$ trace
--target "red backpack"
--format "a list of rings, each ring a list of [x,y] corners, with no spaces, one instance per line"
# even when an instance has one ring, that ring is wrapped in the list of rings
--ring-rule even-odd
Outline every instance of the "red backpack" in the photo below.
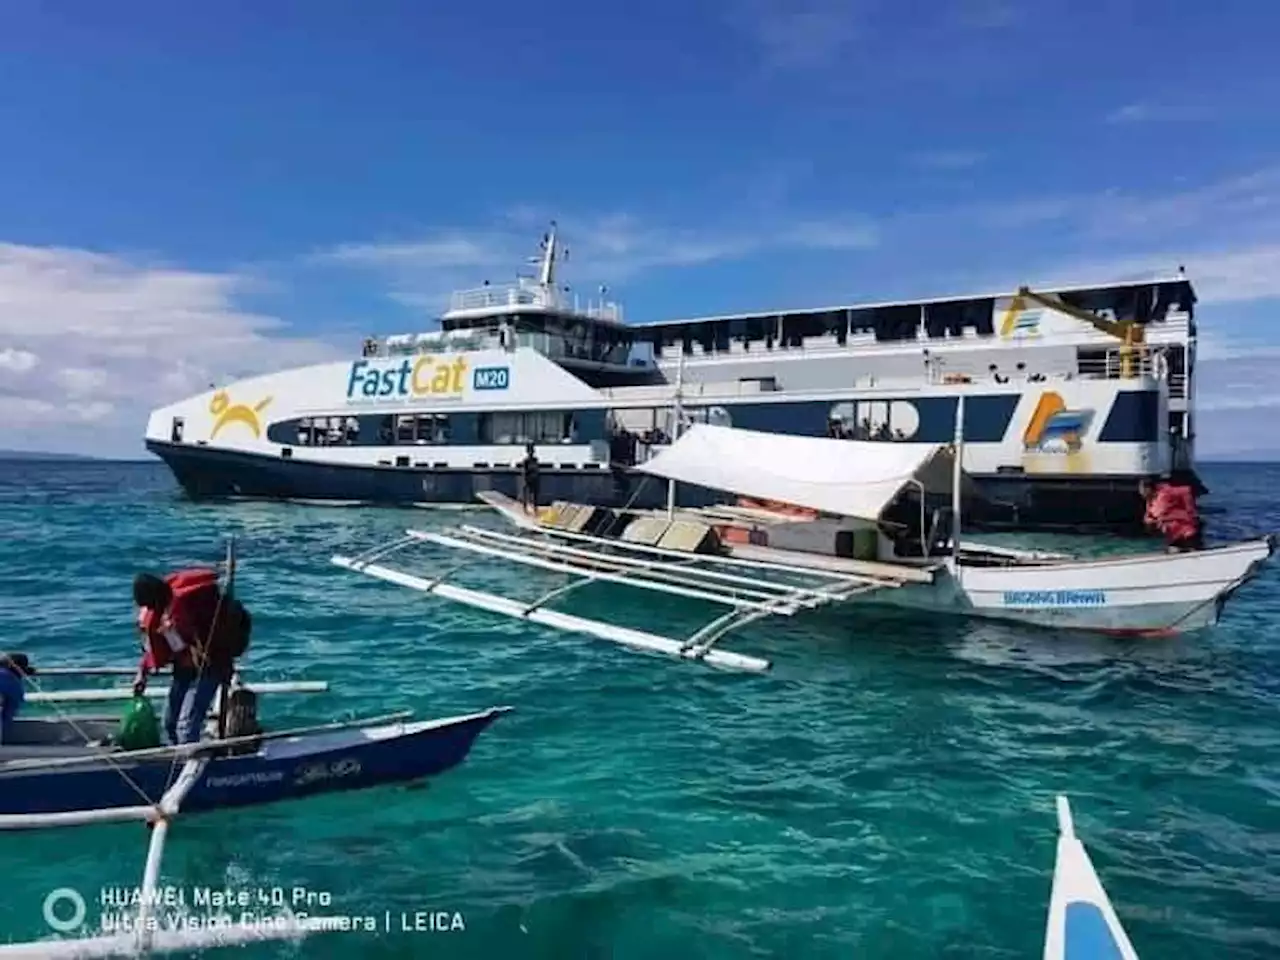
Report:
[[[248,611],[240,601],[233,596],[227,596],[220,591],[217,571],[209,568],[190,568],[172,573],[165,578],[173,594],[174,603],[202,590],[213,589],[219,600],[216,620],[205,649],[211,661],[228,663],[244,655],[248,648],[251,630],[251,618]]]

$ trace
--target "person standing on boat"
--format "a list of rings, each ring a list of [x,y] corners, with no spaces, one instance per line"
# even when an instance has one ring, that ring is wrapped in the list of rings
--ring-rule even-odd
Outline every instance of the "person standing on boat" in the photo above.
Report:
[[[520,463],[522,481],[521,488],[521,500],[524,511],[528,513],[531,509],[536,512],[538,506],[539,470],[539,463],[536,456],[534,443],[530,442],[526,444],[526,456]]]
[[[1141,490],[1146,500],[1145,525],[1163,536],[1169,552],[1183,552],[1203,549],[1203,530],[1196,503],[1195,487],[1177,473],[1153,486],[1148,482],[1142,483]]]
[[[241,605],[222,596],[215,570],[183,570],[162,579],[146,572],[137,576],[133,586],[134,600],[139,609],[138,623],[143,635],[144,652],[134,684],[135,695],[145,692],[148,675],[171,665],[172,679],[164,723],[171,744],[199,742],[204,724],[220,686],[229,683],[234,671],[234,661],[246,645],[249,628],[248,614]],[[228,635],[238,629],[243,632],[243,643],[228,642]]]
[[[20,711],[25,699],[25,677],[36,675],[36,670],[31,666],[26,654],[14,653],[0,656],[0,744],[4,744],[11,723]]]

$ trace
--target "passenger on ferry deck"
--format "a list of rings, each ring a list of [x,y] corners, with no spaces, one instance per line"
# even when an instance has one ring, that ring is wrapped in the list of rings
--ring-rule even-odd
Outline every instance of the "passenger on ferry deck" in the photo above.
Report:
[[[4,744],[11,723],[17,716],[25,700],[25,678],[36,673],[25,654],[13,653],[0,656],[0,744]]]
[[[1145,524],[1149,529],[1159,532],[1165,539],[1168,552],[1181,552],[1203,549],[1203,531],[1197,508],[1194,487],[1180,472],[1154,485],[1144,480],[1139,487],[1146,501]]]
[[[526,457],[521,462],[521,498],[522,506],[526,513],[532,508],[536,512],[538,505],[539,470],[539,463],[536,456],[534,444],[530,441],[526,446]]]

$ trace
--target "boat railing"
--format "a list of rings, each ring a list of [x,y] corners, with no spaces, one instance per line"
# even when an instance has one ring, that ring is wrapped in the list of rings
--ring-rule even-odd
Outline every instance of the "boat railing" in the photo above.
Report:
[[[456,291],[451,295],[449,313],[525,306],[574,314],[579,316],[616,323],[624,323],[621,303],[601,298],[583,298],[573,292],[544,286],[530,281],[517,281],[513,283],[484,285],[480,287]]]
[[[529,348],[558,362],[583,362],[623,368],[651,368],[655,365],[651,359],[633,357],[631,344],[623,339],[616,342],[601,341],[590,337],[583,339],[540,331],[520,330],[459,330],[432,333],[395,335],[380,339],[372,338],[366,341],[364,354],[366,358],[469,352],[500,349]]]
[[[1167,379],[1168,371],[1163,351],[1149,348],[1130,348],[1129,352],[1119,348],[1106,351],[1102,356],[1080,357],[1078,361],[1078,375],[1085,379],[1126,379],[1136,377],[1148,377],[1158,379]]]

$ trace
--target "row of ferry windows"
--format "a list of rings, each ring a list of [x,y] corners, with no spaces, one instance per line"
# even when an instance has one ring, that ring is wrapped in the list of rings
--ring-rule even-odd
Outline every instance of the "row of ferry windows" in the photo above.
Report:
[[[666,407],[613,411],[591,431],[583,431],[578,413],[566,411],[514,412],[459,414],[416,413],[376,416],[346,416],[316,417],[274,424],[268,431],[272,441],[300,446],[401,445],[432,445],[463,444],[504,445],[580,443],[629,435],[648,443],[667,443],[672,427],[672,411]],[[685,411],[690,422],[730,423],[724,407],[690,408]]]
[[[572,412],[551,412],[489,413],[462,415],[417,413],[369,417],[339,416],[307,418],[274,425],[269,432],[275,441],[299,446],[400,445],[444,445],[454,443],[474,443],[492,445],[535,443],[579,443],[577,419]],[[458,429],[463,425],[454,421],[465,421],[467,429]]]
[[[799,347],[808,339],[832,338],[841,346],[852,336],[873,335],[877,342],[916,341],[922,326],[929,339],[959,338],[971,330],[976,336],[991,336],[994,332],[996,299],[983,299],[926,304],[907,304],[812,313],[713,320],[655,326],[638,330],[639,340],[650,343],[658,356],[665,347],[680,348],[688,355],[698,344],[704,353],[729,352],[734,342],[750,351],[752,343],[762,343],[767,349]],[[1183,309],[1191,316],[1195,300],[1185,280],[1126,288],[1101,288],[1059,294],[1063,300],[1080,309],[1110,313],[1118,320],[1144,324],[1163,320],[1172,309]]]
[[[763,344],[766,349],[800,347],[809,339],[829,338],[844,346],[852,336],[873,334],[877,342],[917,340],[921,319],[920,306],[906,305],[865,310],[844,310],[819,313],[693,322],[639,330],[640,340],[653,344],[654,354],[661,355],[663,348],[678,347],[690,354],[696,344],[704,353],[729,352],[734,342],[750,350],[753,343]],[[967,327],[980,336],[993,334],[992,300],[982,303],[945,305],[948,309],[931,310],[926,314],[925,329],[930,338],[962,337]]]

